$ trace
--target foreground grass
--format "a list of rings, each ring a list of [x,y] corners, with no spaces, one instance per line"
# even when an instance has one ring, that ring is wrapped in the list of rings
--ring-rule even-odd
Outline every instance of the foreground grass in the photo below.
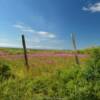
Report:
[[[55,75],[49,76],[51,77],[45,76],[46,77],[41,76],[36,78],[31,77],[33,76],[28,77],[28,76],[22,79],[18,78],[12,78],[6,79],[1,81],[0,88],[0,99],[3,100],[60,100],[58,99],[65,100],[100,100],[100,80],[99,78],[100,74],[97,70],[96,74],[95,71],[98,69],[96,68],[95,70],[89,67],[85,68],[85,67],[81,69],[77,66],[75,67],[73,67],[67,70],[62,70],[56,71]]]
[[[1,81],[0,88],[0,100],[100,100],[100,49],[94,49],[90,59],[87,61],[84,62],[84,58],[80,60],[85,64],[81,63],[81,66],[75,65],[74,60],[73,58],[64,59],[62,58],[48,58],[49,59],[56,62],[56,63],[49,65],[51,64],[46,63],[47,58],[39,58],[30,59],[31,64],[31,70],[28,72],[24,71],[25,67],[21,60],[23,59],[16,60],[12,62],[13,61],[5,59],[1,59],[0,68],[0,83]],[[32,64],[33,65],[35,66],[32,67]]]

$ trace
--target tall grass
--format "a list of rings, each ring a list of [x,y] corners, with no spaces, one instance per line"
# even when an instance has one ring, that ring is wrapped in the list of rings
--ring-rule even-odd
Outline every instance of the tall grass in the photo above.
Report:
[[[7,65],[7,69],[5,68],[5,64],[1,63],[0,66],[0,76],[2,76],[2,78],[0,80],[1,84],[0,85],[0,100],[60,100],[58,99],[63,100],[100,100],[100,49],[93,49],[91,56],[86,63],[80,66],[72,64],[67,65],[67,64],[63,67],[56,70],[50,75],[38,75],[38,77],[34,77],[34,75],[32,74],[24,73],[25,77],[17,76],[19,74],[13,73],[11,72],[13,66],[9,64]],[[6,75],[2,73],[9,73],[7,74],[9,77],[6,78]],[[45,69],[46,71],[50,69],[49,65],[48,64],[48,69]],[[43,67],[42,67],[40,72],[44,71]],[[53,67],[57,66],[58,65],[53,65]],[[59,63],[60,61],[62,59],[59,59]],[[70,68],[67,67],[70,66]],[[33,72],[32,69],[31,72]],[[13,74],[14,77],[12,77]],[[11,75],[10,77],[9,74]],[[43,66],[45,66],[44,64]],[[52,69],[51,71],[53,71]],[[2,69],[4,70],[1,70]]]

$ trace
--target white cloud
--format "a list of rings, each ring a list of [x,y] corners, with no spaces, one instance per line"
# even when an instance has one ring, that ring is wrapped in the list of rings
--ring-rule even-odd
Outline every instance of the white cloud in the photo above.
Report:
[[[12,40],[8,37],[0,37],[0,47],[21,47],[21,42],[16,39],[13,40],[12,38]]]
[[[0,43],[0,47],[5,47],[9,46],[9,43]]]
[[[100,12],[100,2],[94,4],[90,4],[86,7],[81,8],[85,11],[89,11],[94,13],[95,12]]]
[[[18,31],[21,31],[23,33],[34,33],[34,35],[38,35],[38,37],[41,37],[42,35],[42,38],[51,38],[51,39],[56,37],[56,35],[52,33],[44,31],[41,31],[35,30],[31,27],[30,26],[26,26],[26,25],[22,23],[18,23],[12,26],[16,28],[20,30]]]
[[[22,46],[16,43],[14,43],[2,42],[1,44],[0,42],[0,47],[22,47]]]
[[[37,33],[44,36],[48,35],[48,32],[40,31],[38,32]]]
[[[38,31],[37,33],[42,36],[50,38],[55,38],[56,37],[53,33],[42,31]]]
[[[51,42],[51,40],[42,42],[43,43],[40,43],[42,49],[64,49],[64,48],[66,44],[65,45],[65,40],[55,39],[54,38]]]
[[[23,32],[27,33],[25,32],[30,33],[34,33],[35,32],[34,29],[30,28],[32,27],[26,26],[25,25],[21,23],[18,23],[12,26],[18,29],[22,32]]]
[[[26,46],[27,48],[42,49],[63,49],[65,47],[64,43],[65,45],[65,41],[60,39],[57,39],[57,38],[50,40],[52,39],[44,38],[36,37],[32,38],[26,37]],[[17,41],[17,38],[15,42],[15,40],[11,40],[5,37],[5,38],[0,39],[0,47],[17,47],[22,48],[22,46],[23,48],[21,39],[18,39]]]
[[[36,37],[36,38],[31,39],[33,38],[26,38],[26,41],[29,43],[40,43],[42,41],[40,39]]]
[[[15,27],[19,29],[23,29],[24,27],[20,24],[15,24],[17,25],[12,25]]]
[[[56,48],[56,47],[58,43],[57,41],[57,43],[53,42],[53,41],[57,39],[55,34],[54,33],[45,31],[37,30],[34,29],[28,25],[26,25],[22,23],[18,23],[14,25],[13,26],[13,27],[18,29],[21,33],[25,34],[25,37],[27,48],[42,48],[40,49],[49,48]],[[10,45],[8,44],[3,44],[6,45]],[[20,42],[21,44],[21,41]]]
[[[57,37],[53,34],[49,34],[49,38],[54,38]]]

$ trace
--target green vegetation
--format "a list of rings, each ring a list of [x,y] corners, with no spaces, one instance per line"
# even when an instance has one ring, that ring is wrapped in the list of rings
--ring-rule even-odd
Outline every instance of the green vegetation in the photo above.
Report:
[[[81,58],[80,59],[81,63],[80,67],[79,65],[75,65],[74,60],[73,58],[62,58],[58,57],[50,58],[52,57],[44,58],[38,58],[30,59],[30,62],[34,61],[36,63],[33,63],[34,66],[31,65],[31,70],[28,72],[26,72],[24,64],[22,63],[22,59],[16,60],[12,62],[10,61],[12,60],[4,59],[0,59],[1,63],[0,64],[0,100],[100,100],[100,48],[93,48],[90,54],[91,54],[91,57],[85,60]],[[49,61],[53,61],[57,63],[55,63],[49,62],[52,64],[51,65],[46,63],[46,59],[49,59]],[[45,59],[45,63],[41,61]],[[21,65],[20,66],[20,67],[17,66]]]
[[[70,53],[74,52],[71,50],[51,50],[37,49],[28,49],[28,51],[27,49],[28,53],[34,53],[32,52],[37,53],[42,53],[40,52],[45,53],[60,53],[58,52],[63,53],[67,53],[65,52]],[[0,51],[3,51],[9,54],[22,54],[23,53],[23,49],[21,48],[0,48]]]

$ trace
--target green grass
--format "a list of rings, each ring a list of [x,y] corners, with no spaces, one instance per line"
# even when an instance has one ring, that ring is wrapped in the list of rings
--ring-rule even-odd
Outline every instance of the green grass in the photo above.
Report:
[[[45,53],[57,53],[62,52],[65,53],[63,52],[67,53],[65,52],[70,53],[74,51],[70,50],[52,50],[38,49],[27,49],[27,52],[30,53],[42,53],[40,52]],[[0,48],[0,51],[2,51],[6,52],[10,54],[22,54],[23,53],[23,49],[21,48]]]
[[[60,100],[58,99],[65,100],[100,100],[100,49],[98,48],[92,50],[93,52],[91,56],[91,57],[84,58],[80,58],[80,62],[81,64],[80,66],[75,64],[75,60],[74,57],[34,57],[29,59],[30,70],[28,72],[24,63],[24,58],[16,59],[12,59],[9,57],[1,57],[0,60],[0,100]],[[17,49],[12,50],[13,49],[9,49],[8,51],[11,50],[10,52],[10,54],[16,55]],[[32,50],[31,53],[41,52],[43,51],[40,50],[36,51]],[[45,50],[43,52],[55,52],[53,51],[49,51]],[[19,49],[18,49],[22,54],[23,51]],[[6,52],[7,49],[1,49],[4,50]]]
[[[36,77],[36,76],[47,75],[53,75],[51,74],[55,73],[56,70],[64,68],[70,68],[74,63],[75,65],[75,58],[73,57],[55,57],[49,56],[51,57],[47,57],[43,56],[45,57],[33,57],[28,59],[29,63],[29,66],[31,70],[32,75]],[[21,58],[11,59],[10,56],[6,56],[8,57],[0,58],[0,62],[2,62],[10,64],[10,65],[14,67],[11,68],[13,72],[22,77],[23,77],[26,69],[24,58],[25,57]],[[10,48],[1,48],[0,51],[2,51],[9,54],[10,55],[16,55],[23,54],[23,50],[22,49]],[[72,51],[68,51],[54,50],[28,50],[28,53],[31,54],[31,53],[35,54],[38,53],[36,54],[41,53],[57,53],[66,52],[68,53]],[[82,64],[84,64],[86,62],[87,58],[80,58],[81,65]]]

